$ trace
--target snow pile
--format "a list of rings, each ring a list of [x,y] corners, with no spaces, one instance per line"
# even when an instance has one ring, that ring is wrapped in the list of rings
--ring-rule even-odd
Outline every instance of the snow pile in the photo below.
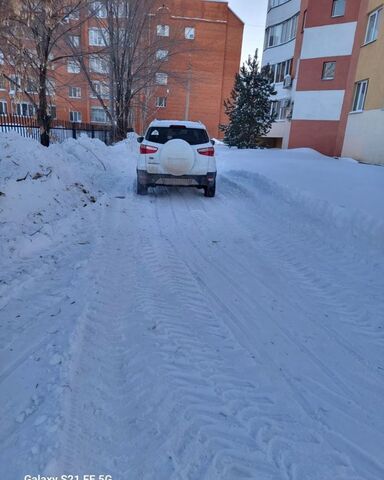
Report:
[[[0,254],[4,257],[11,255],[27,257],[46,247],[56,240],[67,235],[74,224],[74,217],[78,217],[80,210],[98,202],[103,193],[109,189],[118,175],[118,163],[111,154],[113,150],[98,140],[92,140],[85,136],[76,141],[71,139],[60,145],[54,145],[47,149],[35,141],[21,137],[15,132],[0,134],[0,219],[2,226]],[[132,142],[128,140],[117,148],[128,150]],[[81,216],[86,215],[81,210]]]
[[[348,158],[330,158],[310,149],[276,150],[244,150],[230,149],[224,146],[217,146],[218,169],[226,178],[230,178],[249,190],[263,190],[289,203],[297,203],[305,214],[309,213],[314,217],[331,225],[345,229],[352,235],[362,235],[377,244],[382,245],[384,240],[384,167],[362,164]]]

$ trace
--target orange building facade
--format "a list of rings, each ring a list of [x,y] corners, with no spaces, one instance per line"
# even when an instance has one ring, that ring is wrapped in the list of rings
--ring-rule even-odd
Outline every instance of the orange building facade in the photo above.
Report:
[[[235,74],[239,71],[244,24],[229,7],[227,2],[200,0],[173,0],[165,3],[165,7],[155,12],[152,20],[156,28],[165,27],[171,39],[173,34],[180,38],[179,53],[170,56],[169,61],[163,64],[163,71],[167,79],[166,84],[156,86],[154,98],[149,100],[156,107],[155,112],[150,108],[150,118],[203,121],[212,137],[221,137],[219,125],[225,123],[224,100],[229,97],[234,81]],[[146,127],[145,122],[138,125],[140,132]]]

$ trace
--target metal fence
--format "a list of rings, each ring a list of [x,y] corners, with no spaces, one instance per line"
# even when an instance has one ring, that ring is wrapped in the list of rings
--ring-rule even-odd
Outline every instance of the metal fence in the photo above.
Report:
[[[53,120],[51,125],[50,134],[50,141],[53,143],[60,143],[69,138],[78,138],[81,134],[85,134],[91,138],[97,138],[108,145],[112,143],[112,135],[111,128],[108,126],[83,123],[74,123],[66,121]],[[25,117],[11,114],[13,115],[0,115],[0,132],[16,131],[21,135],[25,137],[32,138],[38,141],[40,140],[40,128],[35,117]]]

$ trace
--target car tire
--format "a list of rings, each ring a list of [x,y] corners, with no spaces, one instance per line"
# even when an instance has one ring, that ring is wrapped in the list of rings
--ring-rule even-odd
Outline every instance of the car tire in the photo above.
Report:
[[[140,195],[147,195],[148,193],[148,186],[141,183],[137,177],[137,194]]]
[[[209,198],[215,197],[216,183],[215,181],[213,184],[208,186],[204,187],[204,193],[205,197],[211,197]]]

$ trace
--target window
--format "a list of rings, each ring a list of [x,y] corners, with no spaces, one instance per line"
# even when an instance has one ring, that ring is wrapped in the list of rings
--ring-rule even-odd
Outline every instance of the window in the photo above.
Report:
[[[90,29],[89,30],[89,45],[92,46],[106,46],[108,42],[107,39],[107,30],[103,28],[92,28]]]
[[[186,27],[185,30],[185,39],[190,40],[194,40],[195,38],[195,28],[193,27]]]
[[[69,97],[72,98],[81,98],[81,88],[79,87],[74,87],[70,86],[69,89]]]
[[[290,104],[290,100],[286,98],[280,100],[271,102],[271,114],[275,114],[275,121],[282,121],[287,119],[288,107],[289,109]]]
[[[129,18],[130,10],[130,6],[129,2],[122,2],[117,5],[117,17],[120,18]]]
[[[16,91],[19,92],[21,92],[21,80],[20,76],[16,75],[10,75],[9,90],[9,94],[11,95],[15,95]]]
[[[290,59],[271,66],[271,82],[274,83],[282,83],[287,75],[291,75],[292,71],[292,67],[293,59]]]
[[[157,97],[156,100],[156,107],[161,108],[165,108],[167,104],[167,98],[165,97]]]
[[[8,111],[7,106],[7,102],[4,100],[0,100],[0,115],[7,115]]]
[[[324,62],[323,67],[322,76],[322,80],[333,80],[335,77],[336,62]]]
[[[168,59],[168,50],[157,50],[156,55],[156,59],[158,60],[162,60],[167,61]]]
[[[5,77],[3,77],[0,73],[0,90],[6,90],[6,81]]]
[[[372,42],[376,40],[378,36],[380,19],[381,15],[382,9],[378,9],[369,15],[367,27],[365,39],[365,44]]]
[[[168,81],[168,74],[164,73],[156,73],[156,84],[161,85],[167,85]]]
[[[16,114],[23,117],[31,117],[35,115],[35,109],[33,105],[29,103],[25,102],[21,102],[23,103],[17,103],[16,106]]]
[[[70,35],[69,38],[69,42],[72,47],[79,47],[80,45],[80,36],[76,35]]]
[[[169,37],[170,27],[167,25],[157,25],[157,36],[165,37]]]
[[[364,81],[357,82],[355,85],[355,92],[352,110],[354,112],[360,112],[364,110],[365,101],[368,88],[368,80],[362,80]]]
[[[162,127],[150,127],[146,135],[146,140],[156,143],[160,144],[164,144],[168,141],[174,139],[182,139],[191,145],[199,145],[204,144],[209,142],[209,138],[207,133],[205,129],[201,128],[188,128],[179,124],[178,126]]]
[[[297,15],[279,24],[270,27],[266,29],[265,44],[265,48],[276,46],[293,40],[296,36],[298,20],[298,15]]]
[[[97,55],[92,55],[94,56],[90,56],[89,65],[91,71],[96,73],[107,74],[109,71],[108,63],[106,59],[102,57]]]
[[[332,17],[336,17],[343,16],[345,15],[346,1],[347,0],[333,0],[332,11]]]
[[[66,21],[73,20],[79,20],[80,18],[80,14],[78,9],[74,9],[74,7],[68,6],[70,7],[66,7],[67,15],[65,19]]]
[[[81,112],[75,111],[70,111],[70,121],[74,123],[81,123],[82,119],[82,117]]]
[[[55,95],[55,91],[56,85],[55,80],[51,78],[50,78],[48,79],[47,80],[47,84],[46,89],[47,95],[51,96]]]
[[[99,1],[93,1],[90,7],[91,14],[93,14],[98,18],[107,18],[107,10],[103,2]]]
[[[290,0],[269,0],[269,9],[279,6],[289,1]]]
[[[79,61],[75,60],[68,60],[67,63],[67,72],[70,73],[80,73],[81,69],[81,67]]]
[[[0,49],[0,65],[4,64],[4,54]]]
[[[57,117],[57,110],[55,105],[49,105],[48,108],[48,112],[49,116],[53,119],[56,119]]]
[[[107,123],[107,115],[104,109],[100,107],[92,107],[91,110],[91,121],[97,123]]]
[[[37,87],[36,83],[33,79],[29,78],[27,78],[25,83],[26,89],[27,92],[33,94],[37,93]]]
[[[109,87],[106,83],[99,81],[92,81],[92,85],[94,90],[91,89],[91,93],[90,94],[91,98],[97,98],[97,94],[98,95],[102,98],[108,98],[109,96]]]

